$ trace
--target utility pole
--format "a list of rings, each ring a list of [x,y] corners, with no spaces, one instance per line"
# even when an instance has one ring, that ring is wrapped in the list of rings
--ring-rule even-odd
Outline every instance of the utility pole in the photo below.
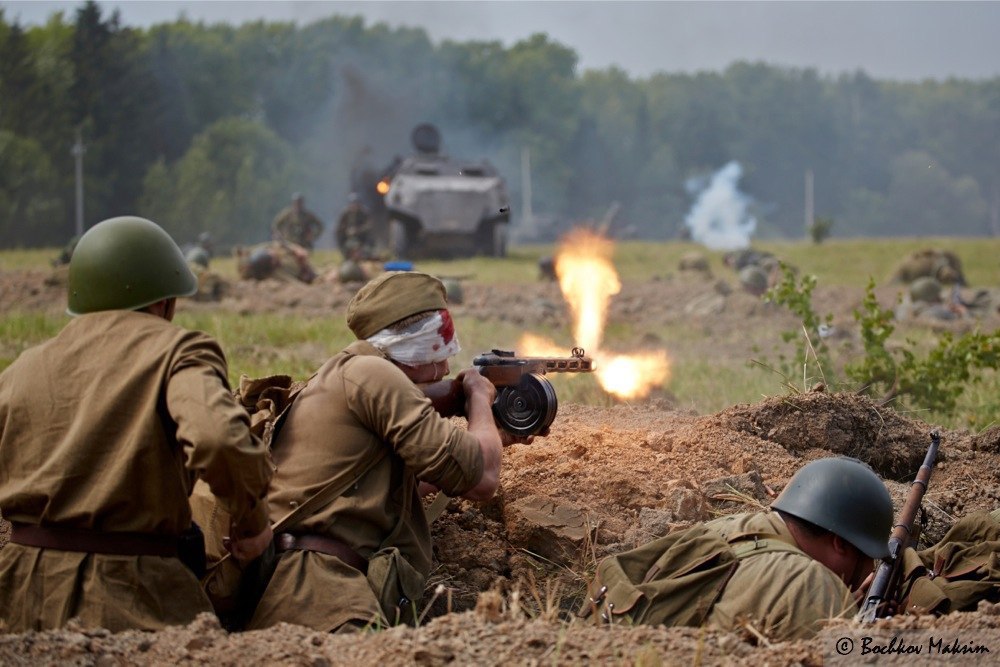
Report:
[[[806,237],[808,238],[811,232],[814,222],[813,183],[813,173],[811,169],[807,169],[805,173],[805,227]]]
[[[75,142],[72,147],[71,152],[75,160],[75,229],[77,238],[82,236],[84,229],[83,166],[83,156],[86,150],[82,142],[81,131],[77,127],[75,138]]]

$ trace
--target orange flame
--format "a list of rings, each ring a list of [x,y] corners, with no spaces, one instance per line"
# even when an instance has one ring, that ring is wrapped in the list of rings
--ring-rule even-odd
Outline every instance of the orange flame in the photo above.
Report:
[[[645,352],[627,355],[612,354],[599,351],[594,357],[595,363],[595,372],[602,387],[608,392],[625,399],[646,397],[654,388],[664,385],[669,376],[669,361],[664,351]]]
[[[666,383],[670,372],[669,359],[664,351],[646,352],[627,355],[603,351],[600,347],[605,327],[610,298],[620,291],[621,285],[618,275],[611,261],[614,242],[586,228],[571,231],[563,240],[555,258],[555,267],[561,290],[573,313],[574,321],[573,331],[575,344],[583,348],[594,361],[595,375],[604,390],[623,399],[644,398],[655,388]],[[536,335],[526,333],[519,344],[526,356],[564,356],[566,351],[554,343]]]
[[[611,261],[613,246],[611,241],[586,229],[578,229],[570,232],[565,238],[555,259],[555,268],[562,293],[569,303],[575,317],[574,336],[577,345],[588,351],[599,349],[603,333],[609,299],[620,291],[621,284]]]
[[[376,190],[379,194],[383,196],[387,194],[390,188],[390,181],[386,179],[381,179],[376,185]]]

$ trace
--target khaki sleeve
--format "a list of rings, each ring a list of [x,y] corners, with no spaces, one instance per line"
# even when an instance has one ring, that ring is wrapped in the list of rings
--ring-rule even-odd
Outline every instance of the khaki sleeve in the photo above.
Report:
[[[249,417],[231,394],[226,377],[226,362],[219,346],[207,336],[202,334],[189,338],[182,346],[173,365],[167,388],[167,409],[177,426],[176,438],[184,449],[186,466],[204,480],[232,517],[236,537],[254,536],[266,527],[268,519],[265,495],[272,471],[264,446],[249,430]]]
[[[478,440],[471,434],[438,414],[422,391],[390,362],[377,357],[359,356],[352,360],[344,373],[345,390],[349,403],[357,418],[400,456],[420,481],[430,482],[449,495],[461,495],[477,485],[482,477],[484,464]]]
[[[849,617],[857,612],[857,607],[849,590],[830,570],[817,561],[801,555],[786,553],[770,553],[744,559],[711,612],[709,622],[725,630],[736,629],[745,618],[770,639],[779,641],[812,638],[829,619]]]

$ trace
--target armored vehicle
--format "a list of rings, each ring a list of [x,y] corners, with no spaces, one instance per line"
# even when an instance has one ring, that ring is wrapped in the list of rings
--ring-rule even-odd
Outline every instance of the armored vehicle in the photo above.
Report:
[[[389,248],[397,258],[432,257],[458,257],[479,254],[500,257],[506,255],[509,202],[504,180],[489,160],[474,161],[454,158],[441,152],[441,136],[435,125],[424,123],[415,127],[411,133],[411,141],[416,153],[400,162],[395,170],[382,181],[389,180],[385,200],[389,216]]]

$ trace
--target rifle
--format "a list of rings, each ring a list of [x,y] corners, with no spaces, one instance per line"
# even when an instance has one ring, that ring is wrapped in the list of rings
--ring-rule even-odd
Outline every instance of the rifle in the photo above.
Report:
[[[931,443],[914,480],[897,522],[892,531],[888,544],[889,555],[879,563],[863,605],[855,617],[856,621],[867,624],[888,616],[890,603],[898,602],[899,587],[903,566],[903,551],[917,539],[913,532],[916,515],[928,486],[940,442],[940,432],[935,430],[930,433]]]
[[[593,362],[581,348],[573,348],[571,357],[517,357],[515,352],[495,349],[473,359],[473,366],[498,389],[492,408],[495,421],[500,428],[519,436],[537,435],[545,432],[556,416],[558,402],[554,388],[544,375],[550,372],[590,372],[594,370]],[[446,379],[421,387],[441,416],[464,416],[465,398],[461,382],[456,379]]]

